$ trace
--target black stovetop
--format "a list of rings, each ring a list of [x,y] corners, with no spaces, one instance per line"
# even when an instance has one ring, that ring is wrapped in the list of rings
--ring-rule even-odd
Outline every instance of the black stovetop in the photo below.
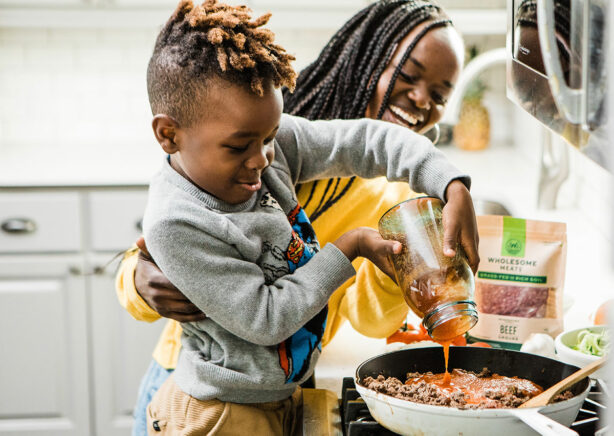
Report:
[[[344,377],[342,387],[342,396],[340,408],[344,436],[356,436],[397,435],[397,434],[383,427],[373,419],[366,405],[355,388],[354,379],[350,377]],[[605,414],[606,397],[610,396],[604,383],[592,381],[590,391],[576,419],[571,428],[581,436],[593,436],[601,428],[599,414]]]

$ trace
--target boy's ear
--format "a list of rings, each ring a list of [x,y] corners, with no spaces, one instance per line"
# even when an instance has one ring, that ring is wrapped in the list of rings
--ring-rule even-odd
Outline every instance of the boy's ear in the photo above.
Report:
[[[179,150],[176,140],[177,133],[179,126],[175,120],[166,114],[156,114],[152,121],[152,127],[156,138],[165,152],[168,154],[173,154]]]

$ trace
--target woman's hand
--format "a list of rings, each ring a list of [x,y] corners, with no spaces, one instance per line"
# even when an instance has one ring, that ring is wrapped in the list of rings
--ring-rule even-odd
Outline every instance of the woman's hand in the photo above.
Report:
[[[340,236],[334,243],[346,256],[351,262],[357,257],[364,257],[368,259],[382,271],[396,281],[393,269],[389,259],[389,255],[401,253],[402,247],[401,242],[389,240],[384,240],[376,230],[368,227],[360,227],[349,231]]]
[[[456,253],[457,242],[462,247],[467,256],[469,265],[474,273],[476,273],[479,263],[478,245],[479,239],[476,220],[471,196],[465,185],[460,180],[454,180],[448,186],[445,193],[446,201],[443,211],[444,243],[444,254],[452,258]]]
[[[135,271],[135,286],[138,293],[150,307],[163,317],[170,318],[180,322],[188,322],[199,321],[205,319],[206,315],[181,293],[167,278],[157,266],[149,254],[143,237],[140,237],[136,243],[140,251]]]

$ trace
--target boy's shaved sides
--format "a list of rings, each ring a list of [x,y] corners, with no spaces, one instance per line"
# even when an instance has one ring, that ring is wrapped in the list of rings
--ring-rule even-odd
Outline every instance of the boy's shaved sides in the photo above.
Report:
[[[182,0],[158,36],[148,68],[147,75],[148,93],[153,115],[163,113],[173,117],[181,126],[189,126],[204,116],[202,99],[205,95],[207,82],[216,76],[235,84],[242,84],[256,94],[262,96],[264,92],[263,82],[270,81],[276,87],[284,86],[294,91],[296,74],[290,62],[296,58],[286,52],[284,48],[274,43],[274,33],[261,27],[269,21],[270,13],[251,21],[251,10],[245,6],[232,6],[220,3],[215,0],[208,0],[196,6],[191,0]]]

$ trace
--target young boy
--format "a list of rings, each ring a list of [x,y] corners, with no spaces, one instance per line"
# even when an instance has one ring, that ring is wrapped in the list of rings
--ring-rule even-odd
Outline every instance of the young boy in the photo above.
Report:
[[[289,63],[294,58],[273,42],[273,33],[261,27],[269,16],[252,21],[247,7],[233,7],[210,0],[197,7],[183,0],[159,34],[147,74],[155,137],[168,155],[160,172],[152,179],[143,230],[150,254],[170,281],[208,316],[205,320],[183,324],[182,350],[175,372],[162,386],[148,407],[148,433],[158,434],[292,434],[297,428],[296,412],[301,402],[299,385],[310,376],[319,355],[328,299],[334,290],[354,274],[351,261],[359,256],[367,257],[386,273],[392,272],[386,256],[400,251],[400,243],[383,240],[374,229],[362,228],[351,231],[321,249],[304,211],[297,202],[293,185],[315,179],[356,175],[363,177],[386,175],[389,179],[411,181],[413,189],[448,200],[450,226],[476,241],[475,220],[467,187],[469,179],[458,172],[428,140],[400,126],[369,120],[313,122],[283,114],[280,85],[293,89],[296,75]]]

